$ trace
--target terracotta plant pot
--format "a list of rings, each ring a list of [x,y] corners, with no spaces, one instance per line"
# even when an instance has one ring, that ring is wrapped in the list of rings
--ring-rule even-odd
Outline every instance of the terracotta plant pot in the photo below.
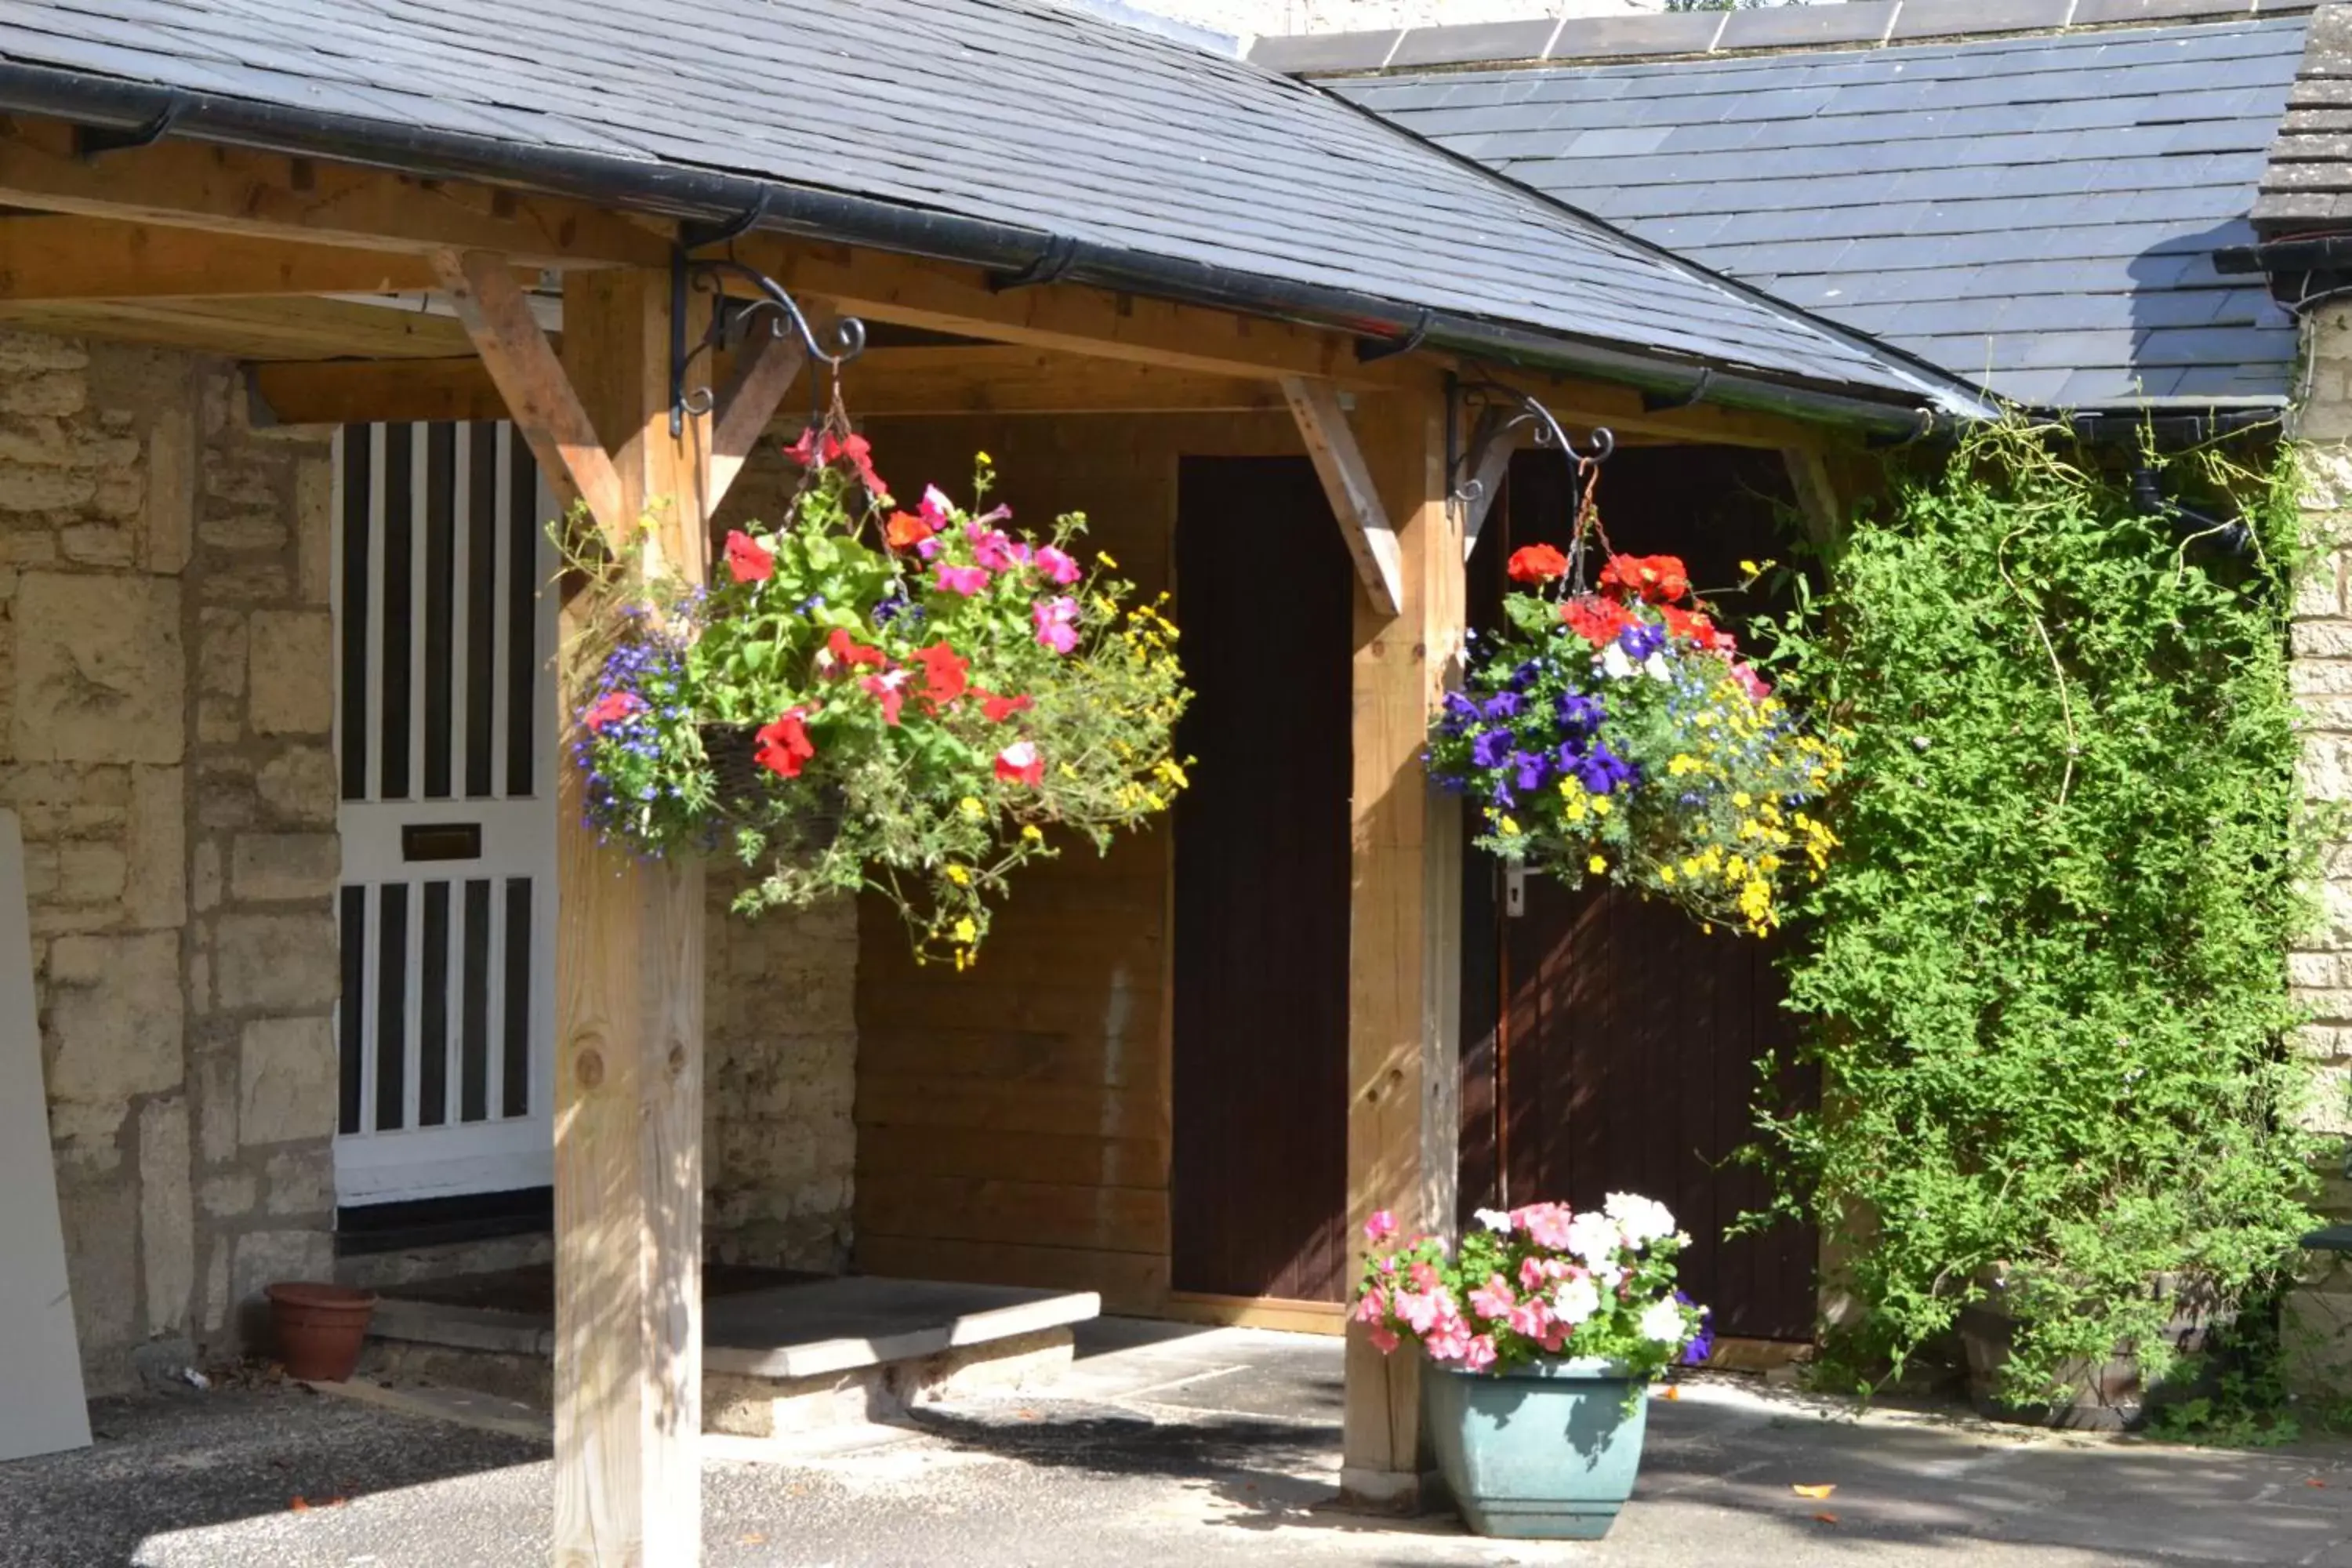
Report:
[[[303,1381],[347,1382],[356,1366],[365,1332],[378,1299],[374,1292],[322,1283],[284,1282],[268,1286],[278,1352],[288,1375]]]

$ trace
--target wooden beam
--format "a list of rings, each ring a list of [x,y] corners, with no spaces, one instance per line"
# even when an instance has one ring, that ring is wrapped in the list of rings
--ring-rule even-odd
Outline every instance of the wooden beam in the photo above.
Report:
[[[446,315],[321,297],[295,296],[272,299],[153,300],[0,302],[0,322],[26,330],[103,340],[178,347],[227,357],[261,360],[434,358],[471,354],[471,342],[460,321]]]
[[[715,397],[712,425],[709,506],[715,512],[772,420],[787,391],[801,374],[808,359],[804,346],[788,327],[782,335],[765,329],[764,322],[738,358],[727,386]]]
[[[1420,759],[1429,719],[1463,640],[1465,588],[1459,521],[1448,500],[1445,392],[1433,384],[1416,395],[1396,394],[1366,410],[1363,445],[1400,544],[1401,613],[1387,616],[1359,605],[1352,670],[1352,847],[1348,1068],[1348,1215],[1352,1242],[1372,1211],[1391,1210],[1405,1228],[1450,1232],[1459,1126],[1454,1100],[1456,993],[1447,967],[1458,963],[1459,834],[1450,798],[1428,788]],[[1351,1325],[1345,1360],[1342,1492],[1365,1506],[1412,1508],[1419,1500],[1420,1359],[1380,1354],[1359,1325]]]
[[[754,234],[737,241],[738,255],[798,296],[823,299],[842,314],[1013,343],[1191,371],[1267,380],[1292,374],[1333,379],[1350,385],[1391,385],[1401,374],[1393,363],[1360,367],[1349,334],[1065,283],[1002,289],[981,268]]]
[[[583,782],[576,767],[560,768],[558,815],[557,1071],[555,1140],[556,1283],[554,1562],[561,1568],[687,1568],[700,1562],[703,872],[696,858],[652,861],[604,845],[583,820]],[[690,416],[677,439],[669,431],[669,279],[665,270],[581,273],[566,280],[565,370],[610,458],[624,517],[650,521],[650,561],[694,584],[705,579],[708,416]],[[575,687],[563,691],[558,721],[590,695]],[[565,647],[583,630],[566,611]]]
[[[1397,539],[1370,472],[1334,388],[1328,383],[1287,376],[1280,384],[1374,611],[1385,616],[1397,616],[1403,603]]]
[[[1837,487],[1825,455],[1817,447],[1784,447],[1782,456],[1806,533],[1814,545],[1827,549],[1843,537],[1844,523]]]
[[[1714,445],[1777,448],[1817,444],[1822,437],[1822,426],[1783,417],[1705,405],[1656,410],[1646,407],[1643,394],[1633,388],[1587,380],[1505,369],[1492,369],[1494,380],[1538,398],[1581,445],[1583,431],[1602,425],[1621,437],[1654,438],[1673,444]]]
[[[423,255],[437,249],[479,249],[502,253],[518,265],[555,268],[622,264],[667,267],[669,227],[569,200],[464,181],[431,180],[365,166],[171,139],[86,160],[77,155],[72,127],[61,121],[13,116],[0,132],[0,206]]]
[[[243,234],[205,233],[184,227],[65,216],[35,215],[0,218],[0,300],[17,301],[221,298],[417,290],[437,286],[430,262],[421,256]]]
[[[637,521],[614,462],[504,258],[488,253],[440,251],[431,258],[436,275],[454,303],[508,412],[551,483],[583,500],[614,552],[625,550]]]
[[[1070,416],[1093,414],[1286,413],[1287,407],[1276,384],[1249,378],[1189,372],[1010,345],[951,345],[870,349],[849,366],[844,384],[852,410],[858,416]],[[285,425],[399,419],[504,418],[506,405],[478,359],[266,363],[250,367],[254,388]]]

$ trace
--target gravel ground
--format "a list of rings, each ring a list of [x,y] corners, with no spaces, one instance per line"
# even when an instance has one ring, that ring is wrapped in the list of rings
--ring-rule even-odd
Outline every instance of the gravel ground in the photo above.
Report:
[[[2105,1568],[2269,1563],[2352,1568],[2352,1448],[2219,1453],[2046,1435],[1949,1418],[1850,1410],[1728,1380],[1693,1384],[1653,1405],[1650,1446],[1636,1499],[1605,1542],[1547,1545],[1475,1541],[1447,1519],[1395,1521],[1334,1510],[1338,1347],[1328,1339],[1109,1323],[1092,1331],[1090,1352],[1045,1397],[1019,1395],[927,1408],[912,1431],[770,1463],[712,1457],[705,1467],[706,1562],[713,1568],[926,1568],[947,1563],[976,1568],[1218,1568],[1234,1563],[1415,1568],[1517,1563],[1675,1568],[1753,1563],[1791,1568]],[[551,1479],[544,1441],[407,1415],[283,1387],[99,1404],[95,1449],[0,1466],[0,1568],[507,1568],[545,1561]],[[1793,1489],[1833,1485],[1826,1500]]]

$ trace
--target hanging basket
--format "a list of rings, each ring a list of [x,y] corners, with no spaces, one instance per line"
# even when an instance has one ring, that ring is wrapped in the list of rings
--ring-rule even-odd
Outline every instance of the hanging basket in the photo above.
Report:
[[[822,856],[838,837],[845,815],[845,802],[837,787],[814,781],[783,778],[756,761],[758,725],[703,722],[696,727],[715,784],[715,806],[709,820],[725,828],[755,827],[766,837],[770,853],[804,864]]]

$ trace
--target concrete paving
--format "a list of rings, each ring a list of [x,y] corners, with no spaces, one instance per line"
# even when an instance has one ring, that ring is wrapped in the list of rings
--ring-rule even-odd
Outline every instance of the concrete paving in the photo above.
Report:
[[[1479,1564],[1816,1568],[2121,1568],[2126,1564],[2294,1564],[2352,1568],[2352,1446],[2242,1454],[2033,1433],[1958,1417],[1851,1410],[1728,1378],[1689,1384],[1653,1406],[1649,1450],[1634,1503],[1602,1543],[1540,1545],[1474,1540],[1446,1520],[1388,1521],[1334,1510],[1340,1359],[1331,1340],[1108,1321],[1082,1329],[1084,1357],[1047,1398],[1029,1394],[926,1408],[912,1431],[869,1431],[772,1462],[748,1462],[716,1440],[705,1469],[706,1562],[714,1568],[1037,1568],[1256,1564],[1423,1568]],[[100,1405],[98,1449],[0,1466],[0,1568],[508,1568],[544,1561],[550,1521],[547,1450],[526,1419],[441,1401],[471,1426],[279,1387]],[[1820,1500],[1794,1488],[1835,1487]]]

